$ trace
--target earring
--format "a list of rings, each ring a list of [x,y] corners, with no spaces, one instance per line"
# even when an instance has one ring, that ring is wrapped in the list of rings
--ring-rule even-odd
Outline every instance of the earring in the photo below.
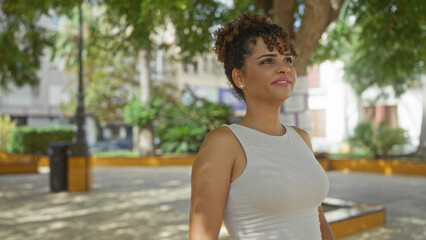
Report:
[[[245,86],[242,84],[241,83],[240,88],[243,88]]]

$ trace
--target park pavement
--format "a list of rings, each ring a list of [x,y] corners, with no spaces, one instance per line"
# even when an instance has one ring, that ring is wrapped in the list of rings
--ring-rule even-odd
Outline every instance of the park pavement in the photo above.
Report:
[[[93,191],[79,193],[62,192],[58,193],[50,193],[49,173],[4,175],[0,175],[0,240],[38,239],[143,239],[150,240],[159,239],[182,240],[188,238],[188,217],[190,193],[190,181],[191,167],[94,167]],[[426,239],[426,178],[397,175],[390,176],[368,173],[348,173],[329,171],[330,187],[329,197],[358,202],[383,205],[386,209],[386,225],[344,239],[346,240],[389,240]],[[228,239],[225,235],[219,239]]]

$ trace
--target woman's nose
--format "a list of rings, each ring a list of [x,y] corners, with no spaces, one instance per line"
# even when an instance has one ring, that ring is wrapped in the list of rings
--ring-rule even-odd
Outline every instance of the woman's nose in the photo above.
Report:
[[[282,62],[277,69],[277,72],[280,73],[288,73],[290,71],[290,67],[289,67],[288,63]]]

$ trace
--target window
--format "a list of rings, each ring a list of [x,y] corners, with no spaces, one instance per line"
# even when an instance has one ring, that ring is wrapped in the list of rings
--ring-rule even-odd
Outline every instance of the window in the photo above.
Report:
[[[310,111],[311,117],[311,125],[312,137],[325,137],[325,110],[312,110]]]
[[[384,121],[387,126],[394,127],[398,127],[398,121],[397,106],[375,105],[374,106],[364,107],[364,120],[368,121],[369,122],[375,127],[377,127],[380,123]]]
[[[28,119],[27,117],[17,116],[11,116],[11,120],[14,121],[12,120],[16,120],[17,124],[17,126],[23,126],[28,124]]]

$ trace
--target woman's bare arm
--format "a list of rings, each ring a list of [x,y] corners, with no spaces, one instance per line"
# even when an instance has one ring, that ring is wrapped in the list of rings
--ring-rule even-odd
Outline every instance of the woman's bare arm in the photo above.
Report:
[[[229,128],[225,127],[221,127],[209,133],[204,141],[197,155],[192,168],[191,185],[191,202],[190,209],[189,240],[196,240],[200,239],[205,240],[213,239],[217,240],[222,223],[225,205],[227,200],[228,191],[230,183],[233,164],[236,154],[235,147],[239,147],[238,142],[233,135]]]
[[[320,222],[320,228],[321,232],[322,240],[334,240],[334,236],[328,223],[324,215],[323,211],[322,206],[319,206],[318,209],[319,218]],[[313,153],[313,151],[312,146],[309,134],[305,131],[296,127],[293,128],[299,133],[299,134],[309,147]]]
[[[335,239],[331,229],[324,215],[322,207],[323,206],[319,206],[318,208],[320,223],[320,227],[322,240],[333,240]]]

